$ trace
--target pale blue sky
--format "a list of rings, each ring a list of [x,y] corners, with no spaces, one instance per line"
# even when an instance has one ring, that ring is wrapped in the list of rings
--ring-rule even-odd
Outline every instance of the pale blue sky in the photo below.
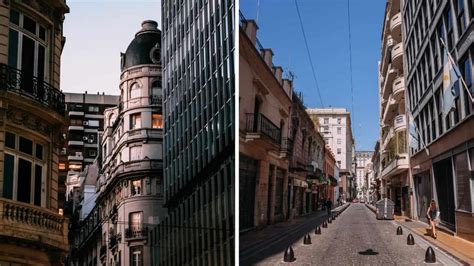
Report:
[[[297,0],[305,30],[321,93],[325,107],[329,106],[351,108],[351,97],[349,63],[348,21],[347,0]],[[350,0],[352,44],[354,107],[352,121],[357,150],[373,150],[374,146],[379,134],[378,87],[378,61],[380,57],[381,31],[386,0]],[[289,69],[296,75],[295,84],[296,91],[304,92],[304,101],[307,107],[319,107],[320,103],[311,71],[302,33],[300,27],[294,0],[240,0],[240,8],[247,19],[255,19],[257,12],[257,2],[260,2],[258,22],[259,29],[258,37],[264,47],[268,47],[273,50],[275,63],[285,69]]]
[[[149,19],[157,21],[161,29],[161,15],[160,0],[68,0],[67,3],[70,8],[70,13],[66,15],[64,26],[64,34],[66,38],[66,44],[62,54],[61,79],[61,89],[66,92],[75,92],[82,93],[86,90],[90,93],[104,92],[108,94],[119,94],[118,86],[120,75],[120,52],[124,52],[133,38],[135,33],[140,30],[142,21]]]

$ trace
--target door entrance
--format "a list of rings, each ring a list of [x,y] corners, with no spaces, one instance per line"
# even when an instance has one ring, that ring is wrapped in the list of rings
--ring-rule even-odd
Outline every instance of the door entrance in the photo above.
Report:
[[[241,196],[239,198],[239,208],[240,216],[239,220],[240,224],[240,230],[242,230],[254,227],[254,214],[255,194],[255,190],[258,168],[258,161],[246,156],[240,154],[239,185],[239,192]]]
[[[433,164],[433,168],[436,188],[437,196],[437,205],[439,209],[440,213],[440,217],[441,223],[450,229],[454,231],[455,229],[455,208],[454,195],[453,178],[451,158],[449,158]]]

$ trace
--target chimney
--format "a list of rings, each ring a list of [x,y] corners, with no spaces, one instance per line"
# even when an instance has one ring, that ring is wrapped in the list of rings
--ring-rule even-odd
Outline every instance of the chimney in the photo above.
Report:
[[[265,62],[269,67],[273,67],[272,59],[273,55],[273,53],[271,49],[269,48],[265,48],[261,51]]]
[[[274,73],[276,78],[281,85],[282,83],[282,76],[283,70],[281,66],[277,66],[275,67],[274,68]]]
[[[292,92],[292,84],[291,80],[287,79],[283,79],[283,88],[286,94],[291,98]]]
[[[258,27],[255,20],[246,20],[245,23],[245,32],[247,36],[248,36],[254,46],[256,43],[257,33]]]

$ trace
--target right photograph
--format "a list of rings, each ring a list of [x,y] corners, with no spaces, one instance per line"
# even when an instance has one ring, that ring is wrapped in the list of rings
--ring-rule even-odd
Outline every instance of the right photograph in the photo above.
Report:
[[[474,0],[421,0],[316,1],[302,0],[241,0],[240,4],[238,37],[239,55],[239,216],[239,265],[415,265],[427,263],[442,265],[474,265],[474,113],[472,58],[474,54]]]

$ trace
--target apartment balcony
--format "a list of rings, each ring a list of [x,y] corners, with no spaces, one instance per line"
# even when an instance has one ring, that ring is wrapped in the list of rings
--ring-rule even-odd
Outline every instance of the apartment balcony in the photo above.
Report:
[[[282,139],[281,144],[280,153],[280,157],[287,157],[292,155],[293,153],[293,140],[288,138],[284,138],[286,139]]]
[[[18,239],[22,242],[28,242],[36,244],[40,248],[68,250],[68,222],[66,218],[53,211],[33,205],[6,199],[0,197],[0,236],[7,238]]]
[[[162,95],[152,95],[149,97],[150,105],[162,105],[163,103],[163,99]]]
[[[406,129],[407,127],[406,116],[407,115],[403,114],[395,117],[393,125],[393,128],[395,131],[396,132],[400,130]]]
[[[82,117],[84,116],[84,112],[82,111],[69,111],[68,114],[69,117]]]
[[[77,140],[69,140],[68,142],[68,146],[84,146],[84,141],[80,140],[81,141]]]
[[[84,160],[82,152],[77,152],[74,154],[68,155],[68,161],[82,161]]]
[[[263,139],[263,138],[267,139],[274,144],[281,146],[281,132],[279,127],[272,123],[270,119],[268,119],[265,115],[261,114],[247,113],[246,116],[246,127],[245,125],[246,137],[248,139]]]
[[[390,29],[392,37],[398,42],[401,42],[402,40],[401,32],[402,16],[400,12],[399,12],[392,17],[390,21]]]
[[[125,231],[125,239],[126,241],[141,240],[147,240],[148,238],[148,228],[146,227],[144,228],[127,228]]]
[[[400,173],[407,170],[409,161],[408,159],[407,146],[407,130],[399,130],[394,133],[393,137],[391,137],[388,144],[382,149],[383,153],[382,166],[382,178],[386,178]],[[395,121],[397,125],[402,123],[401,118],[399,121]]]
[[[402,73],[403,73],[403,43],[401,42],[393,46],[391,53],[392,65],[392,67],[398,70]]]
[[[133,174],[148,173],[152,170],[158,170],[163,169],[163,160],[156,160],[144,159],[142,160],[137,160],[126,162],[122,162],[115,165],[109,165],[113,169],[108,177],[114,177],[129,174]]]
[[[70,125],[68,128],[69,131],[84,131],[84,126],[80,125],[82,126],[72,125]]]
[[[397,101],[399,102],[403,100],[404,99],[405,87],[405,83],[404,76],[400,76],[394,80],[392,87],[393,98]]]
[[[48,83],[37,77],[29,75],[23,74],[22,71],[0,63],[0,91],[5,91],[10,92],[34,101],[42,106],[50,109],[58,113],[59,115],[64,116],[65,112],[65,97],[63,93]]]
[[[409,167],[408,154],[400,154],[383,167],[382,174],[382,178],[385,179],[389,178],[408,170]]]

